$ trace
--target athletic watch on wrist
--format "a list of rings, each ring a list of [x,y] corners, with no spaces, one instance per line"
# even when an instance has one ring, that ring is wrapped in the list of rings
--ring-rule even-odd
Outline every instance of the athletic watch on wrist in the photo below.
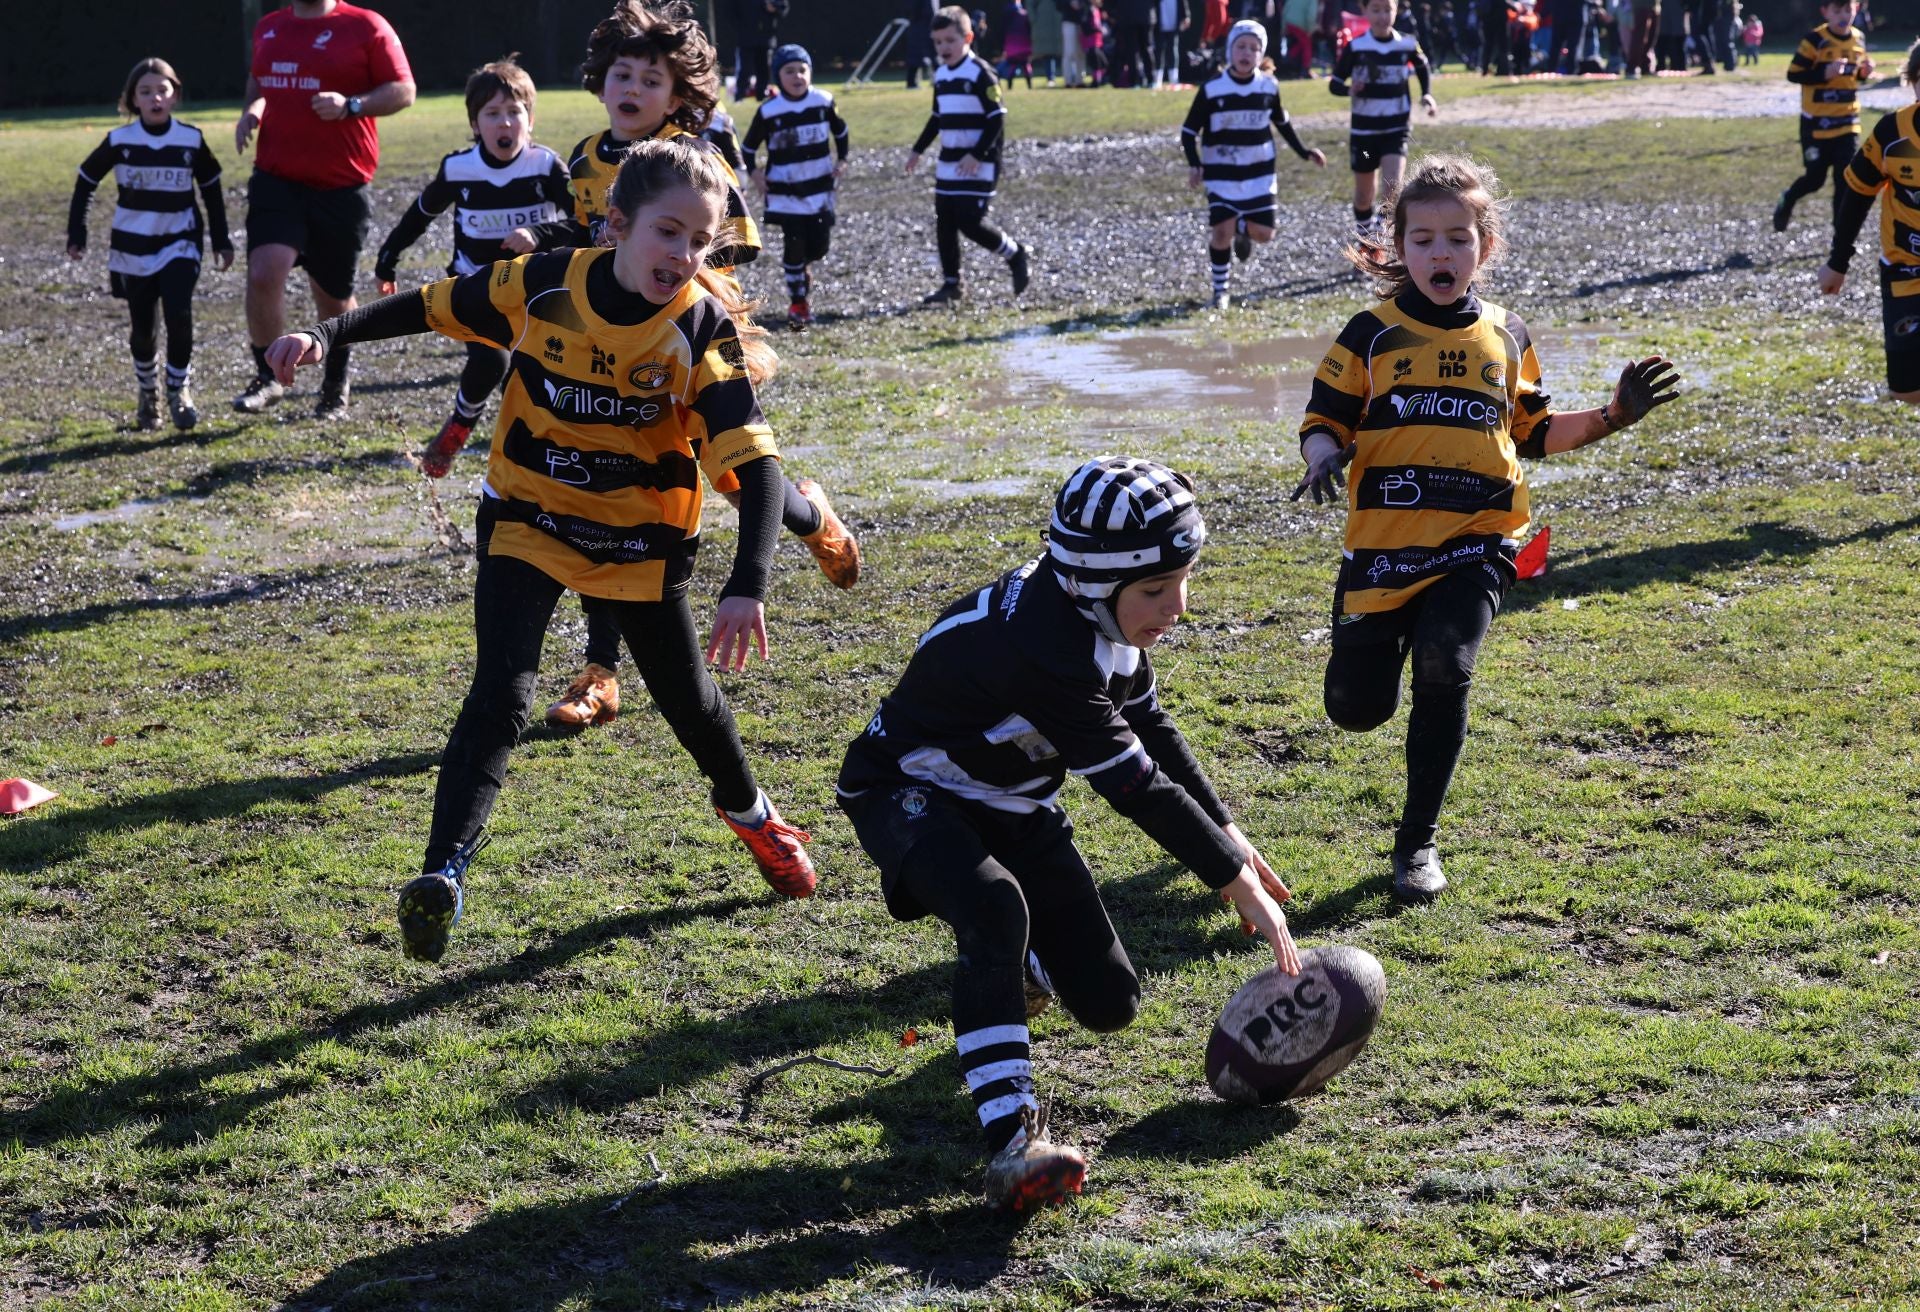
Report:
[[[357,96],[348,96],[345,103],[347,117],[360,117],[363,112],[363,103],[361,98]]]

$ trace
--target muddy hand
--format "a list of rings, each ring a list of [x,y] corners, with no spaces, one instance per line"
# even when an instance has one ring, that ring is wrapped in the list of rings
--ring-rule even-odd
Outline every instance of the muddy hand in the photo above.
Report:
[[[1671,361],[1655,355],[1627,365],[1621,374],[1611,405],[1612,412],[1621,427],[1631,426],[1644,419],[1653,408],[1677,398],[1680,378]]]

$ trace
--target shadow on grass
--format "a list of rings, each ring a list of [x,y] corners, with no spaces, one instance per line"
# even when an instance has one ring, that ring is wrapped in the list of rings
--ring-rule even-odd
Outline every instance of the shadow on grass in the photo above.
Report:
[[[1858,542],[1875,542],[1920,528],[1920,514],[1896,522],[1867,524],[1853,531],[1829,537],[1774,520],[1744,525],[1737,535],[1698,542],[1679,542],[1620,553],[1596,550],[1570,561],[1556,557],[1545,580],[1520,584],[1508,593],[1503,612],[1536,608],[1558,600],[1564,595],[1609,592],[1625,593],[1649,583],[1690,581],[1699,577],[1739,570],[1769,559],[1793,559]]]
[[[201,611],[231,605],[264,601],[301,601],[351,591],[354,580],[414,567],[419,561],[412,557],[406,559],[332,566],[314,566],[250,577],[223,587],[203,589],[169,596],[141,597],[94,603],[48,613],[20,615],[0,620],[0,642],[16,641],[41,634],[68,632],[122,617],[165,611]]]
[[[1303,1119],[1291,1104],[1254,1108],[1213,1100],[1190,1099],[1169,1105],[1123,1127],[1107,1138],[1100,1153],[1103,1158],[1123,1157],[1138,1160],[1221,1161],[1249,1153],[1292,1131]]]
[[[282,456],[247,459],[216,464],[193,478],[187,485],[187,496],[206,497],[230,487],[251,487],[268,480],[292,476],[348,474],[367,470],[405,467],[398,448],[369,450],[349,455],[328,452],[303,456]]]
[[[392,1000],[355,1006],[326,1021],[259,1040],[224,1055],[129,1078],[89,1082],[57,1090],[32,1107],[0,1119],[0,1138],[35,1146],[96,1133],[132,1122],[156,1122],[143,1141],[148,1145],[177,1146],[212,1137],[244,1121],[265,1106],[303,1091],[310,1079],[304,1072],[286,1071],[241,1094],[229,1096],[207,1088],[246,1072],[265,1073],[297,1061],[302,1052],[321,1041],[350,1041],[363,1033],[387,1029],[420,1015],[457,1005],[489,990],[531,982],[616,938],[642,939],[695,918],[724,918],[748,906],[753,899],[728,895],[594,921],[503,961],[442,979]]]
[[[1702,278],[1714,278],[1732,271],[1750,272],[1790,262],[1787,257],[1778,257],[1759,262],[1746,252],[1736,251],[1728,254],[1717,262],[1688,268],[1661,269],[1605,281],[1581,284],[1574,289],[1573,298],[1584,298],[1625,289],[1672,285]]]
[[[88,442],[70,448],[15,455],[0,462],[0,475],[38,472],[63,464],[88,464],[104,459],[145,455],[163,449],[207,446],[245,431],[250,425],[230,424],[216,427],[199,427],[183,432],[175,430]]]
[[[282,1304],[291,1312],[361,1312],[379,1308],[546,1309],[568,1306],[711,1308],[779,1294],[806,1296],[863,1271],[894,1269],[896,1281],[919,1291],[980,1289],[1004,1272],[1023,1218],[992,1213],[976,1202],[980,1162],[972,1139],[931,1126],[919,1134],[928,1097],[949,1100],[953,1071],[937,1061],[852,1099],[859,1115],[888,1127],[890,1141],[857,1162],[775,1164],[658,1183],[621,1196],[610,1193],[493,1213],[464,1233],[422,1240],[345,1263]]]

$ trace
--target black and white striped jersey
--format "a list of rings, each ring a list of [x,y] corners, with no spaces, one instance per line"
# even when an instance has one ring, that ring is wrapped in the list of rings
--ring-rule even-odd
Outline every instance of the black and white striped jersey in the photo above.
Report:
[[[941,146],[935,173],[936,196],[991,197],[996,188],[1004,130],[1005,112],[998,79],[993,67],[971,49],[956,66],[938,65],[932,75],[933,111],[913,149],[916,154],[924,153],[937,137]],[[969,154],[981,163],[974,177],[962,177],[957,170],[961,159]]]
[[[203,233],[209,233],[216,251],[232,250],[221,187],[221,171],[199,129],[172,119],[158,132],[137,120],[112,130],[79,167],[69,212],[68,245],[83,248],[87,243],[85,219],[94,192],[111,171],[119,189],[110,232],[109,271],[126,276],[150,276],[175,259],[199,260]],[[208,208],[205,228],[194,196],[197,190]]]
[[[1109,641],[1079,612],[1042,556],[950,605],[921,639],[900,680],[847,752],[836,787],[843,798],[917,781],[995,810],[1023,813],[1055,808],[1067,774],[1077,775],[1210,886],[1222,887],[1235,876],[1243,858],[1221,828],[1232,820],[1158,699],[1153,670],[1145,651]]]
[[[542,145],[529,145],[510,161],[500,161],[478,143],[444,156],[433,178],[385,238],[376,257],[376,277],[392,281],[400,257],[441,214],[452,208],[454,232],[453,254],[445,272],[462,277],[495,262],[516,258],[500,243],[518,227],[536,231],[565,217],[573,206],[567,167],[555,152]]]
[[[1257,71],[1244,81],[1225,70],[1199,87],[1181,131],[1181,141],[1189,166],[1202,169],[1203,182],[1210,200],[1236,206],[1276,195],[1274,131],[1278,131],[1302,159],[1309,153],[1294,131],[1280,100],[1279,84],[1271,74]]]
[[[1328,89],[1336,96],[1352,95],[1350,133],[1356,137],[1408,133],[1412,106],[1410,74],[1417,77],[1422,96],[1430,92],[1431,76],[1427,59],[1414,35],[1396,30],[1384,41],[1367,32],[1353,38],[1336,63]]]
[[[850,145],[847,125],[838,115],[832,95],[812,86],[805,97],[793,99],[783,91],[762,102],[741,145],[745,168],[750,175],[756,169],[756,152],[763,143],[766,147],[767,215],[811,215],[834,209],[835,161],[846,159]]]

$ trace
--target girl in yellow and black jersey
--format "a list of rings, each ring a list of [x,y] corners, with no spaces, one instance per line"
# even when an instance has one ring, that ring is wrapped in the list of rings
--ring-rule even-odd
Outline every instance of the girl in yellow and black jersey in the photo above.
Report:
[[[707,254],[708,267],[731,279],[735,266],[755,260],[762,246],[759,231],[740,191],[737,176],[713,145],[700,136],[716,106],[719,88],[715,51],[684,0],[619,0],[610,14],[591,30],[582,67],[584,88],[605,105],[609,127],[580,141],[570,153],[568,165],[575,212],[562,237],[542,236],[548,245],[604,243],[611,191],[627,152],[639,141],[675,141],[707,153],[725,182],[725,234]],[[583,603],[588,626],[583,668],[562,697],[547,708],[546,722],[555,728],[576,729],[613,720],[619,708],[619,630],[610,616],[589,597]],[[815,480],[781,478],[780,524],[801,540],[834,586],[851,589],[857,581],[860,564],[859,546]],[[723,473],[713,486],[737,509],[741,492],[735,477]]]
[[[1842,175],[1830,258],[1817,275],[1820,292],[1837,294],[1843,285],[1858,234],[1877,196],[1881,205],[1880,233],[1882,252],[1879,262],[1887,381],[1893,399],[1920,406],[1920,41],[1916,41],[1906,54],[1901,76],[1916,96],[1915,102],[1882,117]]]
[[[1341,727],[1362,732],[1384,723],[1397,708],[1402,670],[1412,658],[1406,800],[1392,852],[1393,892],[1406,899],[1431,898],[1447,884],[1435,848],[1438,816],[1466,735],[1468,693],[1478,650],[1514,576],[1514,554],[1529,525],[1527,487],[1519,460],[1571,450],[1628,427],[1677,394],[1678,377],[1664,358],[1650,357],[1625,367],[1612,400],[1596,410],[1553,412],[1526,326],[1517,316],[1476,296],[1474,275],[1502,250],[1502,206],[1492,172],[1464,157],[1432,154],[1417,162],[1394,202],[1391,246],[1369,240],[1349,250],[1354,263],[1379,280],[1382,302],[1349,321],[1319,366],[1300,434],[1309,473],[1293,493],[1331,501],[1350,462],[1345,553],[1334,596],[1332,646],[1323,689],[1328,716]]]
[[[725,181],[710,155],[678,143],[637,146],[623,164],[609,201],[613,247],[529,255],[380,301],[273,343],[267,359],[284,381],[344,343],[428,332],[509,348],[511,361],[483,487],[475,610],[477,661],[472,683],[443,755],[421,875],[401,890],[398,913],[407,956],[437,961],[463,908],[463,880],[531,707],[542,641],[556,603],[566,589],[597,599],[616,621],[664,718],[712,784],[712,802],[778,892],[802,898],[816,885],[801,831],[785,824],[757,786],[726,701],[706,670],[686,593],[701,525],[701,477],[737,473],[742,489],[739,544],[704,658],[743,669],[751,646],[766,654],[763,596],[781,508],[778,450],[753,393],[775,363],[759,329],[733,313],[734,285],[703,269],[703,259],[723,226]]]

